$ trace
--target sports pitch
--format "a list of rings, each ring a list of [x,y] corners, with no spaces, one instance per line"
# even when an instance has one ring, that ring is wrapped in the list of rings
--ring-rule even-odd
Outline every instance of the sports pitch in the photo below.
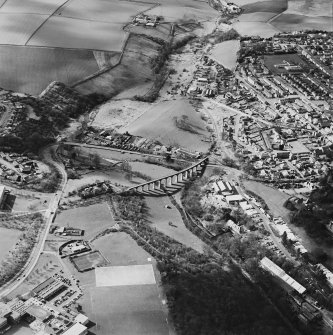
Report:
[[[99,266],[105,265],[108,263],[99,251],[93,251],[91,252],[83,255],[71,257],[71,260],[78,271],[82,272],[87,271],[91,269],[96,268]]]
[[[95,268],[96,283],[96,287],[103,287],[124,286],[143,285],[147,285],[156,284],[153,268],[151,264],[147,264],[143,265],[117,266]]]

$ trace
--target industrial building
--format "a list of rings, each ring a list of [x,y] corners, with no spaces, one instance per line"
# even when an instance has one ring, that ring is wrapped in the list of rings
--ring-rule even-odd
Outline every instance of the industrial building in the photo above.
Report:
[[[88,328],[80,323],[76,323],[68,329],[63,333],[60,335],[84,335],[88,333]]]
[[[60,293],[66,289],[67,289],[67,286],[62,282],[54,278],[50,277],[31,291],[34,296],[38,296],[39,298],[47,300],[51,300],[52,298]]]
[[[264,257],[260,262],[262,268],[269,272],[273,275],[277,277],[290,287],[290,289],[295,291],[300,294],[303,294],[306,290],[306,288],[304,287],[296,281],[291,277],[282,269],[268,258]]]

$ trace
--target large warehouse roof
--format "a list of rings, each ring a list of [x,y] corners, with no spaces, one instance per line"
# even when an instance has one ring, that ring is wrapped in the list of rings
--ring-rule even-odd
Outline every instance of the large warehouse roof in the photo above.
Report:
[[[296,281],[291,277],[282,269],[268,258],[264,257],[260,262],[262,267],[266,270],[270,272],[274,275],[278,277],[291,287],[293,289],[299,293],[299,294],[303,294],[306,290],[306,288],[304,287]]]

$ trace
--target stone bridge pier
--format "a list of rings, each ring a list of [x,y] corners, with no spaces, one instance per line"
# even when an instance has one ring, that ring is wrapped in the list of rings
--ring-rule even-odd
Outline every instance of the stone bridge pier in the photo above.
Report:
[[[165,195],[166,190],[170,191],[180,189],[184,184],[186,182],[192,178],[199,176],[203,172],[205,168],[208,163],[208,157],[190,167],[175,173],[171,175],[154,180],[150,181],[128,189],[125,193],[129,193],[132,194],[137,193],[147,195]]]

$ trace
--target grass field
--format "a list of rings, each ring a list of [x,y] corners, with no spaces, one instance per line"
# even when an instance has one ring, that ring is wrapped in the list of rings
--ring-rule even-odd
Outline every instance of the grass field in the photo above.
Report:
[[[239,50],[240,44],[239,40],[229,40],[231,41],[227,41],[220,43],[216,44],[213,48],[211,54],[212,58],[214,59],[225,67],[229,69],[234,69],[237,63],[237,51]]]
[[[28,40],[32,34],[45,20],[48,16],[36,14],[23,14],[1,13],[0,11],[0,44],[11,45],[24,45]]]
[[[108,260],[112,266],[131,265],[140,265],[149,263],[148,262],[147,258],[151,257],[147,252],[137,246],[136,242],[130,237],[125,233],[121,232],[119,233],[115,233],[101,237],[93,242],[94,247],[99,250]]]
[[[118,23],[124,24],[130,21],[130,18],[138,13],[148,9],[153,6],[147,1],[148,3],[132,1],[119,1],[115,0],[111,1],[99,0],[72,0],[65,5],[61,9],[57,11],[55,15],[60,15],[63,17],[75,18],[85,20],[90,20],[103,22]]]
[[[239,21],[244,22],[266,22],[268,21],[275,16],[276,16],[276,13],[270,12],[255,12],[251,13],[241,14],[238,18]]]
[[[96,268],[95,272],[96,280],[96,287],[103,287],[124,286],[145,285],[149,285],[156,284],[152,264],[145,264],[143,265],[136,265],[116,266],[112,266],[106,267]]]
[[[97,72],[99,68],[95,58],[93,52],[88,50],[80,50],[49,48],[30,47],[14,46],[0,46],[0,63],[7,65],[0,68],[0,87],[16,91],[23,92],[35,95],[41,93],[50,82],[55,80],[63,82],[67,84],[71,84],[82,78]]]
[[[157,284],[126,286],[114,286],[96,287],[96,280],[94,271],[79,274],[80,281],[83,285],[84,296],[78,301],[82,306],[85,313],[92,321],[96,323],[95,327],[91,328],[91,332],[100,335],[125,335],[129,334],[134,335],[165,335],[169,334],[165,311],[161,303],[159,288]],[[111,266],[126,266],[130,265],[127,272],[129,274],[132,265],[153,265],[156,278],[156,270],[153,258],[141,248],[125,233],[115,233],[103,237],[93,242],[93,245],[100,250],[110,262]],[[107,285],[111,283],[106,275]]]
[[[243,13],[245,14],[257,12],[271,12],[276,14],[281,13],[287,9],[288,5],[288,0],[271,0],[267,1],[261,1],[253,2],[246,4],[245,3],[242,7],[244,11]]]
[[[122,28],[121,24],[117,23],[102,22],[76,19],[67,18],[59,16],[53,16],[39,29],[29,41],[28,45],[37,46],[43,46],[65,48],[72,48],[96,50],[117,51],[121,51],[124,42],[126,38],[126,33],[120,28]]]
[[[148,13],[146,14],[163,16],[166,19],[164,20],[173,22],[182,20],[201,21],[206,21],[217,17],[218,13],[208,5],[208,3],[204,1],[186,0],[179,0],[181,1],[174,0],[170,0],[166,2],[162,2],[160,6],[158,6],[151,10],[146,12]]]
[[[122,128],[122,132],[128,131],[129,133],[140,136],[157,140],[166,145],[178,145],[189,149],[189,150],[206,152],[209,147],[209,143],[201,141],[201,137],[205,136],[209,138],[209,132],[206,130],[204,121],[200,117],[194,110],[186,99],[176,99],[178,100],[166,101],[155,104],[140,117],[126,127]],[[182,115],[188,116],[188,123],[197,133],[197,134],[177,128],[175,124],[175,117],[182,117]]]
[[[301,59],[297,54],[288,54],[284,55],[265,55],[264,58],[264,62],[266,67],[273,73],[278,73],[276,74],[283,73],[287,73],[288,71],[284,69],[275,68],[274,65],[279,64],[281,64],[284,60],[298,65],[298,64],[302,66],[308,66],[306,62]]]
[[[3,1],[3,5],[0,10],[0,12],[21,13],[26,13],[47,14],[52,14],[57,8],[63,4],[67,0],[48,0],[44,1],[26,0],[6,0],[8,1]]]
[[[161,166],[142,162],[130,162],[133,171],[139,172],[145,174],[147,174],[153,179],[161,177],[172,174],[174,170]]]
[[[108,263],[99,251],[93,251],[86,254],[80,255],[75,257],[71,257],[71,261],[73,262],[78,270],[79,271],[83,272],[89,270],[93,268],[96,268],[100,266],[104,266]]]
[[[201,253],[203,252],[203,243],[198,237],[193,234],[186,228],[178,211],[171,203],[169,199],[166,197],[161,198],[147,197],[146,201],[149,208],[149,220],[152,226],[167,235],[179,242]],[[172,208],[166,208],[166,206],[170,206]],[[173,225],[168,225],[170,221]]]
[[[97,107],[93,112],[95,116],[91,126],[103,128],[114,128],[118,129],[123,127],[130,123],[143,114],[147,109],[149,105],[143,102],[134,101],[130,100],[118,100],[114,101],[107,102]]]
[[[288,9],[286,13],[290,14],[294,13],[295,14],[300,14],[312,16],[317,16],[321,17],[322,16],[333,16],[332,10],[332,1],[330,0],[318,0],[314,1],[300,0],[289,0],[288,3]]]
[[[151,67],[151,63],[152,57],[156,56],[160,45],[142,36],[135,36],[131,35],[127,41],[125,50],[121,61],[121,64],[108,71],[105,72],[97,77],[75,86],[75,89],[84,94],[96,92],[102,93],[110,98],[122,92],[135,88],[127,98],[132,98],[136,95],[140,95],[146,93],[152,85],[152,80],[154,77]],[[140,91],[140,87],[144,87],[144,92]]]
[[[243,183],[245,188],[253,192],[265,200],[266,203],[274,217],[280,216],[289,221],[288,217],[289,215],[289,210],[282,206],[290,196],[282,192],[271,187],[265,185],[261,183],[253,181],[246,181],[246,179]]]
[[[258,21],[256,22],[252,22],[250,21],[246,22],[242,21],[244,22],[237,22],[233,24],[233,28],[242,36],[259,36],[264,38],[268,38],[271,37],[277,33],[279,33],[279,30],[273,26],[268,23]]]
[[[317,29],[322,30],[333,31],[332,17],[328,16],[310,16],[284,13],[280,16],[271,22],[272,25],[281,31],[288,32],[298,30],[306,30]]]
[[[0,227],[0,264],[10,250],[11,250],[18,240],[18,239],[22,232],[18,230],[13,229],[9,229]]]
[[[107,203],[99,203],[93,205],[65,210],[58,215],[55,220],[55,225],[65,226],[69,225],[71,227],[83,229],[86,231],[84,237],[87,241],[92,238],[100,232],[109,227],[113,226],[114,222],[111,215]]]

